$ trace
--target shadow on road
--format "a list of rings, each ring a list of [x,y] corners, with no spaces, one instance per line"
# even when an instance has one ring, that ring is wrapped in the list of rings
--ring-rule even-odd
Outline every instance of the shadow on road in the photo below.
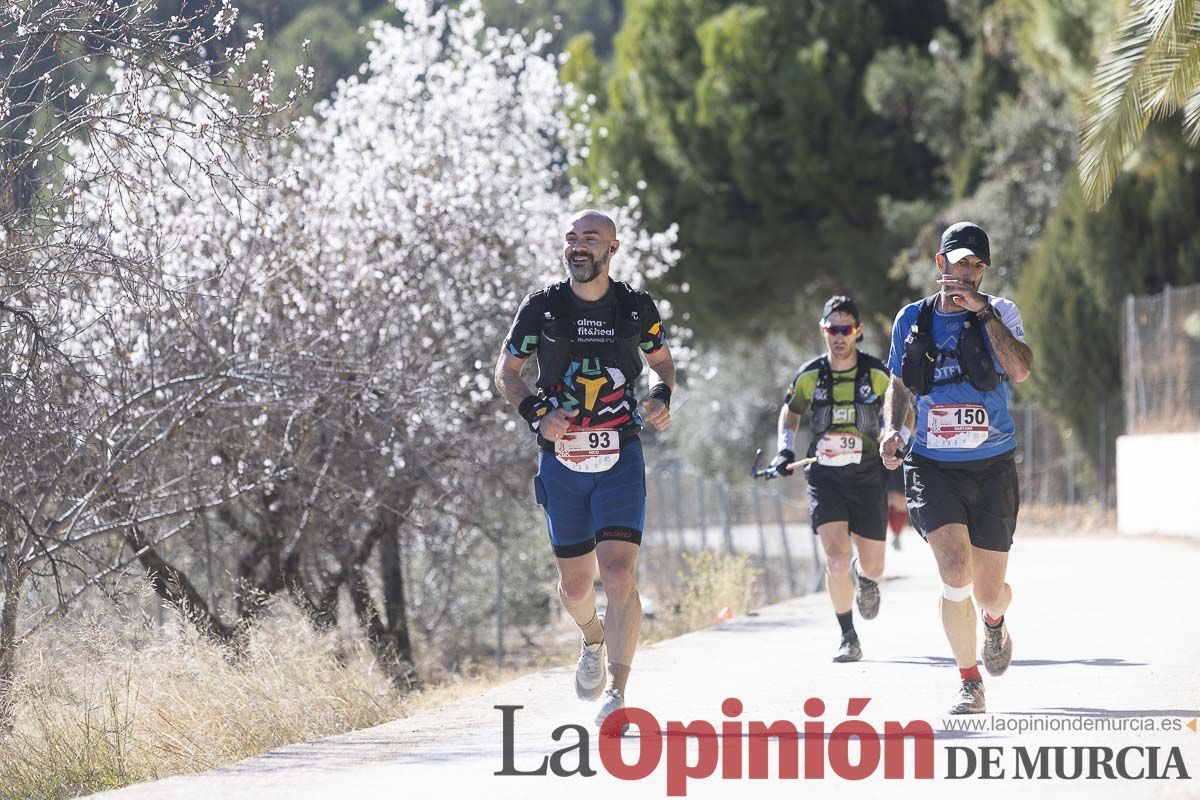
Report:
[[[1020,712],[1005,712],[1012,715],[1049,716],[1104,718],[1178,717],[1187,718],[1200,717],[1200,710],[1175,709],[1157,710],[1087,708],[1077,707],[1059,707]]]
[[[1147,662],[1136,662],[1118,658],[1089,658],[1085,659],[1053,660],[1049,659],[1016,659],[1011,662],[1012,666],[1032,667],[1044,666],[1077,665],[1111,667],[1129,667],[1146,666]],[[952,657],[936,656],[917,656],[917,657],[898,659],[864,659],[864,662],[879,663],[904,664],[941,667],[952,666],[956,663]]]

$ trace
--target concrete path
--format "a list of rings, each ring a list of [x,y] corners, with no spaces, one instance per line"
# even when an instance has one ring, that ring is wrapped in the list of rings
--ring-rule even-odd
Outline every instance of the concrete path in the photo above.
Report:
[[[736,696],[744,706],[740,721],[824,721],[826,734],[847,719],[848,698],[871,698],[857,717],[881,732],[887,722],[927,721],[935,731],[933,779],[914,779],[915,745],[904,741],[904,779],[885,779],[883,763],[862,782],[838,777],[826,756],[824,779],[780,779],[776,741],[770,741],[769,778],[723,778],[720,761],[713,776],[684,783],[688,797],[930,797],[1082,796],[1095,797],[1200,797],[1200,733],[1185,726],[1200,716],[1200,618],[1195,586],[1200,573],[1200,543],[1142,538],[1019,538],[1010,560],[1010,580],[1016,594],[1008,617],[1015,645],[1013,667],[1001,678],[986,679],[990,714],[968,718],[979,730],[949,729],[942,714],[958,684],[936,611],[938,582],[928,548],[908,531],[903,552],[890,550],[880,616],[858,624],[866,660],[849,666],[830,663],[839,636],[826,597],[811,596],[768,607],[755,615],[641,649],[634,664],[628,700],[652,713],[665,731],[668,721],[708,720],[721,731],[723,699]],[[569,668],[534,674],[437,710],[358,732],[287,747],[228,767],[96,795],[113,799],[414,798],[654,798],[668,796],[668,754],[696,765],[701,758],[696,739],[632,732],[620,741],[625,763],[632,764],[662,742],[657,768],[642,780],[621,781],[604,769],[591,722],[595,706],[575,700]],[[502,776],[502,715],[495,705],[524,705],[514,716],[514,766],[533,771],[547,755],[580,741],[574,729],[553,740],[554,729],[573,722],[588,730],[592,777]],[[1166,772],[1168,780],[1107,779],[1100,764],[1097,779],[1015,777],[1022,768],[1018,746],[1032,757],[1044,746],[1036,772],[1060,753],[1068,776],[1080,752],[1086,777],[1090,759],[1105,754],[1088,746],[1112,748],[1111,769],[1123,747],[1125,773]],[[751,747],[743,734],[706,740],[729,758]],[[982,779],[980,762],[990,755],[1003,778]],[[805,713],[805,701],[816,697],[827,707],[818,718]],[[950,756],[959,775],[975,759],[973,777],[949,779]],[[801,777],[810,766],[805,741],[799,742]],[[562,759],[567,770],[579,766],[578,749]],[[856,741],[849,746],[849,762],[857,763],[860,752]],[[1177,780],[1180,760],[1191,780]],[[831,755],[839,745],[826,738]]]

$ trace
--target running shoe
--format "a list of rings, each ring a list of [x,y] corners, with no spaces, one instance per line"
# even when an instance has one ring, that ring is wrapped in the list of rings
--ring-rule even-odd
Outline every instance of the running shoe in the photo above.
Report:
[[[832,660],[837,663],[856,662],[862,660],[862,651],[856,632],[852,631],[848,631],[843,635],[837,655],[834,656]]]
[[[866,620],[874,619],[878,614],[880,603],[880,591],[877,582],[860,574],[858,566],[859,562],[857,556],[852,559],[851,570],[852,577],[856,587],[855,596],[856,604],[861,617]]]
[[[963,680],[962,685],[948,713],[954,715],[984,713],[985,709],[984,688],[982,680]]]
[[[595,719],[595,723],[598,727],[602,727],[608,716],[619,709],[624,707],[624,700],[620,690],[615,688],[610,688],[604,691],[604,700],[598,713]],[[622,726],[621,735],[623,735],[628,729],[630,725],[626,724]]]
[[[894,550],[899,551],[901,550],[901,543],[899,534],[894,534],[891,543]]]
[[[1012,654],[1012,644],[1006,624],[1003,620],[1000,625],[994,628],[984,623],[984,640],[981,653],[984,666],[988,673],[993,676],[1002,675],[1010,665]]]
[[[606,680],[606,668],[603,649],[604,641],[590,645],[585,643],[582,647],[575,673],[575,685],[577,697],[582,700],[594,701],[600,697]]]

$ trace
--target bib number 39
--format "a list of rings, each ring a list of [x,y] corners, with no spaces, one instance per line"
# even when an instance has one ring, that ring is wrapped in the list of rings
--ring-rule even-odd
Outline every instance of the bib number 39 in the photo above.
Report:
[[[929,410],[927,420],[927,444],[932,449],[972,449],[981,445],[987,440],[989,433],[989,420],[987,412],[982,405],[934,405]]]
[[[555,442],[555,456],[559,461],[570,469],[577,472],[592,473],[606,471],[618,462],[620,455],[619,433],[611,430],[594,430],[592,431],[570,431]]]
[[[816,455],[819,464],[835,467],[861,463],[863,452],[863,441],[861,437],[852,433],[826,432],[817,444]]]

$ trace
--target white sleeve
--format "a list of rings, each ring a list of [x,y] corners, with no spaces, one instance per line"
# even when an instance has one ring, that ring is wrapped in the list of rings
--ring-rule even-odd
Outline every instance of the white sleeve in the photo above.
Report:
[[[992,304],[996,310],[1001,321],[1019,342],[1025,343],[1022,316],[1016,304],[1009,299],[996,297],[992,299]]]

